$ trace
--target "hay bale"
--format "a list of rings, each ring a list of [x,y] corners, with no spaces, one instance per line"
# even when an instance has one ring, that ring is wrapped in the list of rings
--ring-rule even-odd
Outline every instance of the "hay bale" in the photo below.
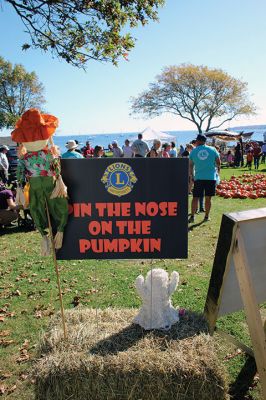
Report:
[[[192,400],[215,400],[226,399],[227,387],[224,370],[220,365],[217,358],[213,340],[207,333],[206,323],[202,316],[187,312],[185,316],[167,332],[157,331],[147,332],[137,325],[130,324],[137,310],[121,309],[112,309],[98,310],[96,315],[96,309],[76,309],[66,312],[66,318],[68,333],[68,341],[63,341],[60,316],[58,315],[53,319],[48,330],[43,336],[39,345],[39,354],[40,358],[34,369],[36,384],[36,400],[118,400],[148,400],[169,400],[173,399]]]

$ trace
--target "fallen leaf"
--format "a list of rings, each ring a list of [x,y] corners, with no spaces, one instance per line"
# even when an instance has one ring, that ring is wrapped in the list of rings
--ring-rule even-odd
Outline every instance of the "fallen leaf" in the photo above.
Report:
[[[42,311],[38,310],[40,311],[36,311],[34,315],[36,317],[34,318],[41,319],[42,317]]]
[[[6,317],[10,317],[11,318],[15,316],[15,313],[13,312],[8,312],[7,314],[6,312]]]
[[[0,369],[0,380],[2,380],[10,378],[12,375],[11,373],[7,372],[2,372]]]
[[[43,311],[43,316],[49,316],[54,315],[55,311],[54,309],[48,309]]]
[[[78,296],[76,296],[72,299],[74,300],[70,303],[73,304],[74,307],[77,307],[80,303],[80,299],[82,299]]]
[[[28,374],[22,373],[19,378],[20,380],[24,381],[28,378]]]
[[[225,361],[229,360],[238,356],[241,354],[242,354],[242,350],[241,349],[237,349],[236,351],[232,353],[228,353],[224,358]]]
[[[18,289],[13,292],[12,293],[13,296],[21,296],[21,293]]]
[[[16,389],[17,387],[14,383],[14,385],[7,389],[7,393],[9,394],[14,392]]]
[[[7,388],[5,385],[1,385],[0,383],[0,395],[4,394],[6,392]]]
[[[41,280],[42,282],[46,282],[49,283],[50,282],[50,278],[42,278]]]
[[[27,339],[25,339],[20,349],[20,351],[21,351],[28,348],[29,346],[30,341]]]
[[[8,330],[2,330],[4,331],[0,331],[0,337],[5,337],[10,335],[10,331]]]
[[[10,339],[11,340],[4,339],[0,339],[0,346],[6,347],[9,346],[9,345],[14,343],[14,340]]]
[[[29,358],[30,358],[28,354],[23,354],[15,360],[17,361],[15,362],[20,363],[25,362],[29,360]]]

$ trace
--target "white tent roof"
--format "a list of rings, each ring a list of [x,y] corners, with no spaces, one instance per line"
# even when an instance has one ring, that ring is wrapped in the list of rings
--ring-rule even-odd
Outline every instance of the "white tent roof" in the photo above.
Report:
[[[150,127],[148,127],[141,132],[143,136],[143,139],[147,141],[151,141],[155,139],[162,140],[167,140],[169,141],[174,139],[175,137],[164,132],[158,131],[155,130]]]

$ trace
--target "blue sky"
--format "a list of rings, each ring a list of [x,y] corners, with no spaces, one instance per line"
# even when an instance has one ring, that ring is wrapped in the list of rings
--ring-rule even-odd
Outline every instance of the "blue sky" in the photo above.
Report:
[[[188,130],[195,129],[193,124],[171,115],[166,115],[152,119],[131,118],[129,99],[146,89],[165,66],[189,63],[222,69],[230,74],[247,82],[252,101],[258,106],[258,113],[255,117],[235,120],[223,128],[241,125],[266,124],[266,25],[265,21],[266,9],[266,0],[185,0],[166,0],[166,6],[159,11],[160,23],[152,22],[144,28],[140,27],[131,32],[137,39],[136,45],[129,55],[129,62],[121,60],[118,67],[94,62],[89,62],[86,72],[73,67],[47,53],[35,50],[22,52],[21,47],[28,39],[20,20],[5,1],[1,3],[0,16],[0,55],[14,64],[21,63],[29,71],[35,71],[45,88],[46,110],[60,118],[60,134],[74,134],[141,131],[148,126],[160,130]]]

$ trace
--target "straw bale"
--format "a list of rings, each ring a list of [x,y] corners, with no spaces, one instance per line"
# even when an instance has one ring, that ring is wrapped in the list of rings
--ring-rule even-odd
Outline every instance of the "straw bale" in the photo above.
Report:
[[[66,341],[63,340],[60,315],[54,317],[47,331],[43,335],[39,344],[39,359],[34,368],[34,374],[36,381],[36,400],[43,400],[143,400],[169,400],[173,399],[182,400],[214,400],[227,399],[227,382],[224,369],[220,364],[217,357],[213,338],[208,335],[206,323],[202,316],[188,311],[169,331],[144,331],[140,326],[130,323],[138,311],[127,309],[109,309],[101,310],[77,308],[66,312],[66,318],[68,337]]]

